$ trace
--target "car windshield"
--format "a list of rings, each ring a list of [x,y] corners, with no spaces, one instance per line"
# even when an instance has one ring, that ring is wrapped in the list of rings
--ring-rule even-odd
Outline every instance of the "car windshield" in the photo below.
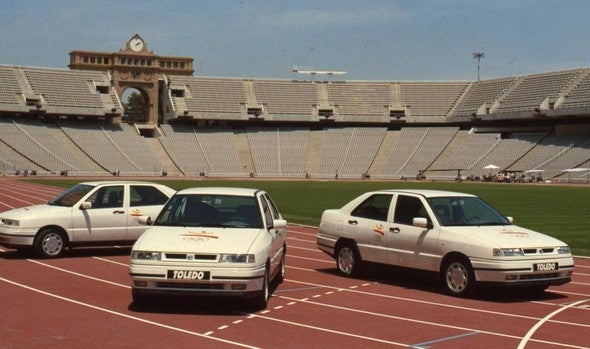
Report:
[[[262,228],[262,222],[261,213],[255,197],[241,196],[204,194],[198,194],[182,195],[174,195],[167,203],[154,223],[157,226],[179,226],[202,227],[227,227],[250,228]]]
[[[427,199],[428,202],[435,214],[440,224],[444,226],[471,226],[494,225],[512,225],[507,219],[492,207],[478,197],[436,197]]]
[[[74,186],[63,192],[55,198],[48,202],[49,205],[69,207],[73,206],[75,204],[83,197],[95,187],[83,184],[79,184]]]

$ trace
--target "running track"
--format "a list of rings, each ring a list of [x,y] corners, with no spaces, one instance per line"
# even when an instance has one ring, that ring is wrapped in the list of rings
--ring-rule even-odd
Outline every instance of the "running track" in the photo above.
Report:
[[[573,282],[563,286],[551,288],[543,295],[532,298],[514,291],[489,291],[475,299],[458,299],[442,295],[431,276],[384,268],[368,273],[361,279],[349,279],[335,275],[335,262],[316,249],[314,227],[289,226],[286,281],[275,289],[266,310],[253,312],[236,300],[219,299],[166,301],[141,309],[132,303],[128,273],[129,248],[103,248],[79,249],[68,252],[64,258],[53,260],[37,260],[0,247],[0,348],[180,348],[401,348],[590,348],[590,259],[577,258]],[[47,201],[63,189],[25,183],[11,178],[0,178],[0,211]]]

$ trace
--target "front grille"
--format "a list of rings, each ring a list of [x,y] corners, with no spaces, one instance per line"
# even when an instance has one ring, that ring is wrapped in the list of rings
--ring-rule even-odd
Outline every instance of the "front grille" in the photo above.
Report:
[[[553,254],[555,253],[555,249],[553,248],[531,248],[527,249],[523,249],[524,254],[527,255],[538,255],[549,254]]]
[[[209,290],[223,290],[223,284],[211,283],[190,283],[168,282],[159,282],[155,285],[160,288],[177,288],[186,289]]]
[[[175,253],[166,253],[165,255],[166,259],[173,260],[186,260],[207,261],[214,261],[217,259],[217,255],[213,254],[197,254]]]

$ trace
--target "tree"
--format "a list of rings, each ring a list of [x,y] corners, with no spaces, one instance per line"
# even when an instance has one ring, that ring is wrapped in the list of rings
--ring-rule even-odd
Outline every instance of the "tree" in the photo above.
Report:
[[[125,118],[130,121],[145,121],[145,101],[143,97],[140,93],[136,92],[132,92],[129,96],[126,103],[124,103],[125,113]]]

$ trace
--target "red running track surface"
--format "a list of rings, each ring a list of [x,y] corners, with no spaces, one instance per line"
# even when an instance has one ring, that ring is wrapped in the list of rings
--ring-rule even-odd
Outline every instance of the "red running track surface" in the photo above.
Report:
[[[335,262],[315,247],[315,227],[289,226],[286,281],[274,289],[267,310],[253,312],[242,300],[224,299],[179,299],[164,300],[152,305],[139,307],[132,303],[128,273],[129,247],[74,249],[61,258],[53,260],[38,260],[9,249],[0,248],[0,348],[181,348],[388,348],[590,348],[590,259],[577,258],[572,282],[536,296],[521,294],[514,290],[484,291],[474,299],[458,299],[442,295],[433,276],[391,268],[375,268],[356,280],[336,275]],[[48,201],[63,189],[27,183],[9,178],[0,178],[0,211]]]

